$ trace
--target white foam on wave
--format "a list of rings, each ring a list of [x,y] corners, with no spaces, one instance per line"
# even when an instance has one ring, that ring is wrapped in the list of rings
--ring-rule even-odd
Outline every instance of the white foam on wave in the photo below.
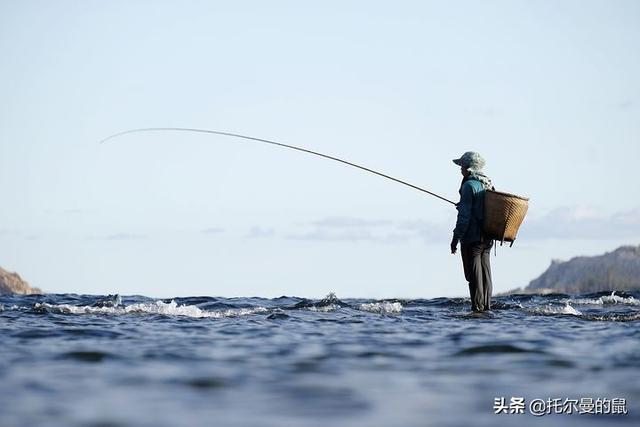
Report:
[[[341,306],[337,304],[327,304],[329,305],[313,306],[308,307],[309,311],[320,312],[332,312],[338,310]]]
[[[360,304],[359,307],[360,310],[374,313],[391,314],[396,314],[402,312],[403,308],[400,302],[377,302],[375,303],[368,303]]]
[[[582,313],[578,310],[576,309],[568,303],[566,303],[561,312],[563,314],[578,315],[582,315]]]
[[[615,304],[632,305],[640,306],[640,301],[632,296],[628,297],[623,297],[615,295],[615,291],[609,295],[605,295],[600,297],[596,299],[578,299],[571,301],[577,304],[588,305],[611,305]]]
[[[105,307],[77,306],[66,304],[60,304],[36,303],[33,308],[43,308],[70,314],[111,314],[118,315],[135,313],[148,314],[157,314],[173,316],[183,316],[195,318],[219,318],[234,317],[266,312],[268,310],[264,307],[231,309],[220,311],[209,311],[203,310],[193,305],[179,305],[173,300],[168,303],[160,301],[156,301],[152,303],[140,303],[122,307]]]
[[[553,314],[551,315],[560,314],[572,315],[579,316],[583,313],[576,309],[567,302],[566,301],[564,307],[560,307],[549,305],[545,307],[537,307],[533,309],[533,312],[539,314]]]

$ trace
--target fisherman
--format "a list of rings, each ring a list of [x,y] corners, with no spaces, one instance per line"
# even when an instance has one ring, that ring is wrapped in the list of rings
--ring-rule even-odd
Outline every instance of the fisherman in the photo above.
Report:
[[[494,240],[485,237],[482,232],[485,190],[495,190],[490,179],[482,171],[486,161],[476,152],[469,151],[464,153],[459,159],[453,159],[454,163],[460,166],[463,177],[459,191],[460,201],[456,205],[458,212],[456,224],[450,246],[452,255],[456,253],[459,241],[460,245],[464,274],[468,283],[473,312],[479,312],[490,310],[491,305],[492,283],[490,263],[490,252]]]

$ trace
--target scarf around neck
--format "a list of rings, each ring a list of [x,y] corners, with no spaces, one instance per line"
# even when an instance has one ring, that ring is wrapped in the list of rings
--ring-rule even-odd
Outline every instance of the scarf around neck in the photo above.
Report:
[[[463,183],[467,180],[473,179],[479,181],[483,186],[485,190],[493,190],[494,188],[491,179],[482,172],[480,171],[473,171],[468,177],[463,180]]]

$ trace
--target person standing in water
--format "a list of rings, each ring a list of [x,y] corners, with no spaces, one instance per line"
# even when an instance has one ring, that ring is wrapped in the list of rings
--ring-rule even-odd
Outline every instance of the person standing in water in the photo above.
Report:
[[[483,172],[485,161],[478,153],[469,151],[464,153],[459,159],[453,159],[454,163],[460,166],[463,177],[459,191],[460,201],[455,205],[458,211],[456,224],[450,246],[452,254],[456,254],[459,242],[465,278],[468,283],[473,312],[478,312],[490,310],[491,305],[492,283],[490,261],[490,251],[494,241],[485,237],[482,232],[485,190],[495,190],[491,181]]]

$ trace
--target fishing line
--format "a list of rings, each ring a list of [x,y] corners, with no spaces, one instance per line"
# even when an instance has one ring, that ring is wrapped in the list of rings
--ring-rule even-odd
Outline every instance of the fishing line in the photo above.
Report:
[[[287,148],[333,160],[383,177],[436,197],[451,204],[456,205],[456,203],[437,194],[415,185],[388,175],[357,164],[335,157],[296,146],[286,144],[268,140],[234,133],[219,131],[201,129],[169,127],[160,127],[156,128],[144,128],[128,130],[114,134],[100,141],[100,143],[128,134],[143,132],[170,131],[201,133],[211,134],[239,138],[273,145]]]

